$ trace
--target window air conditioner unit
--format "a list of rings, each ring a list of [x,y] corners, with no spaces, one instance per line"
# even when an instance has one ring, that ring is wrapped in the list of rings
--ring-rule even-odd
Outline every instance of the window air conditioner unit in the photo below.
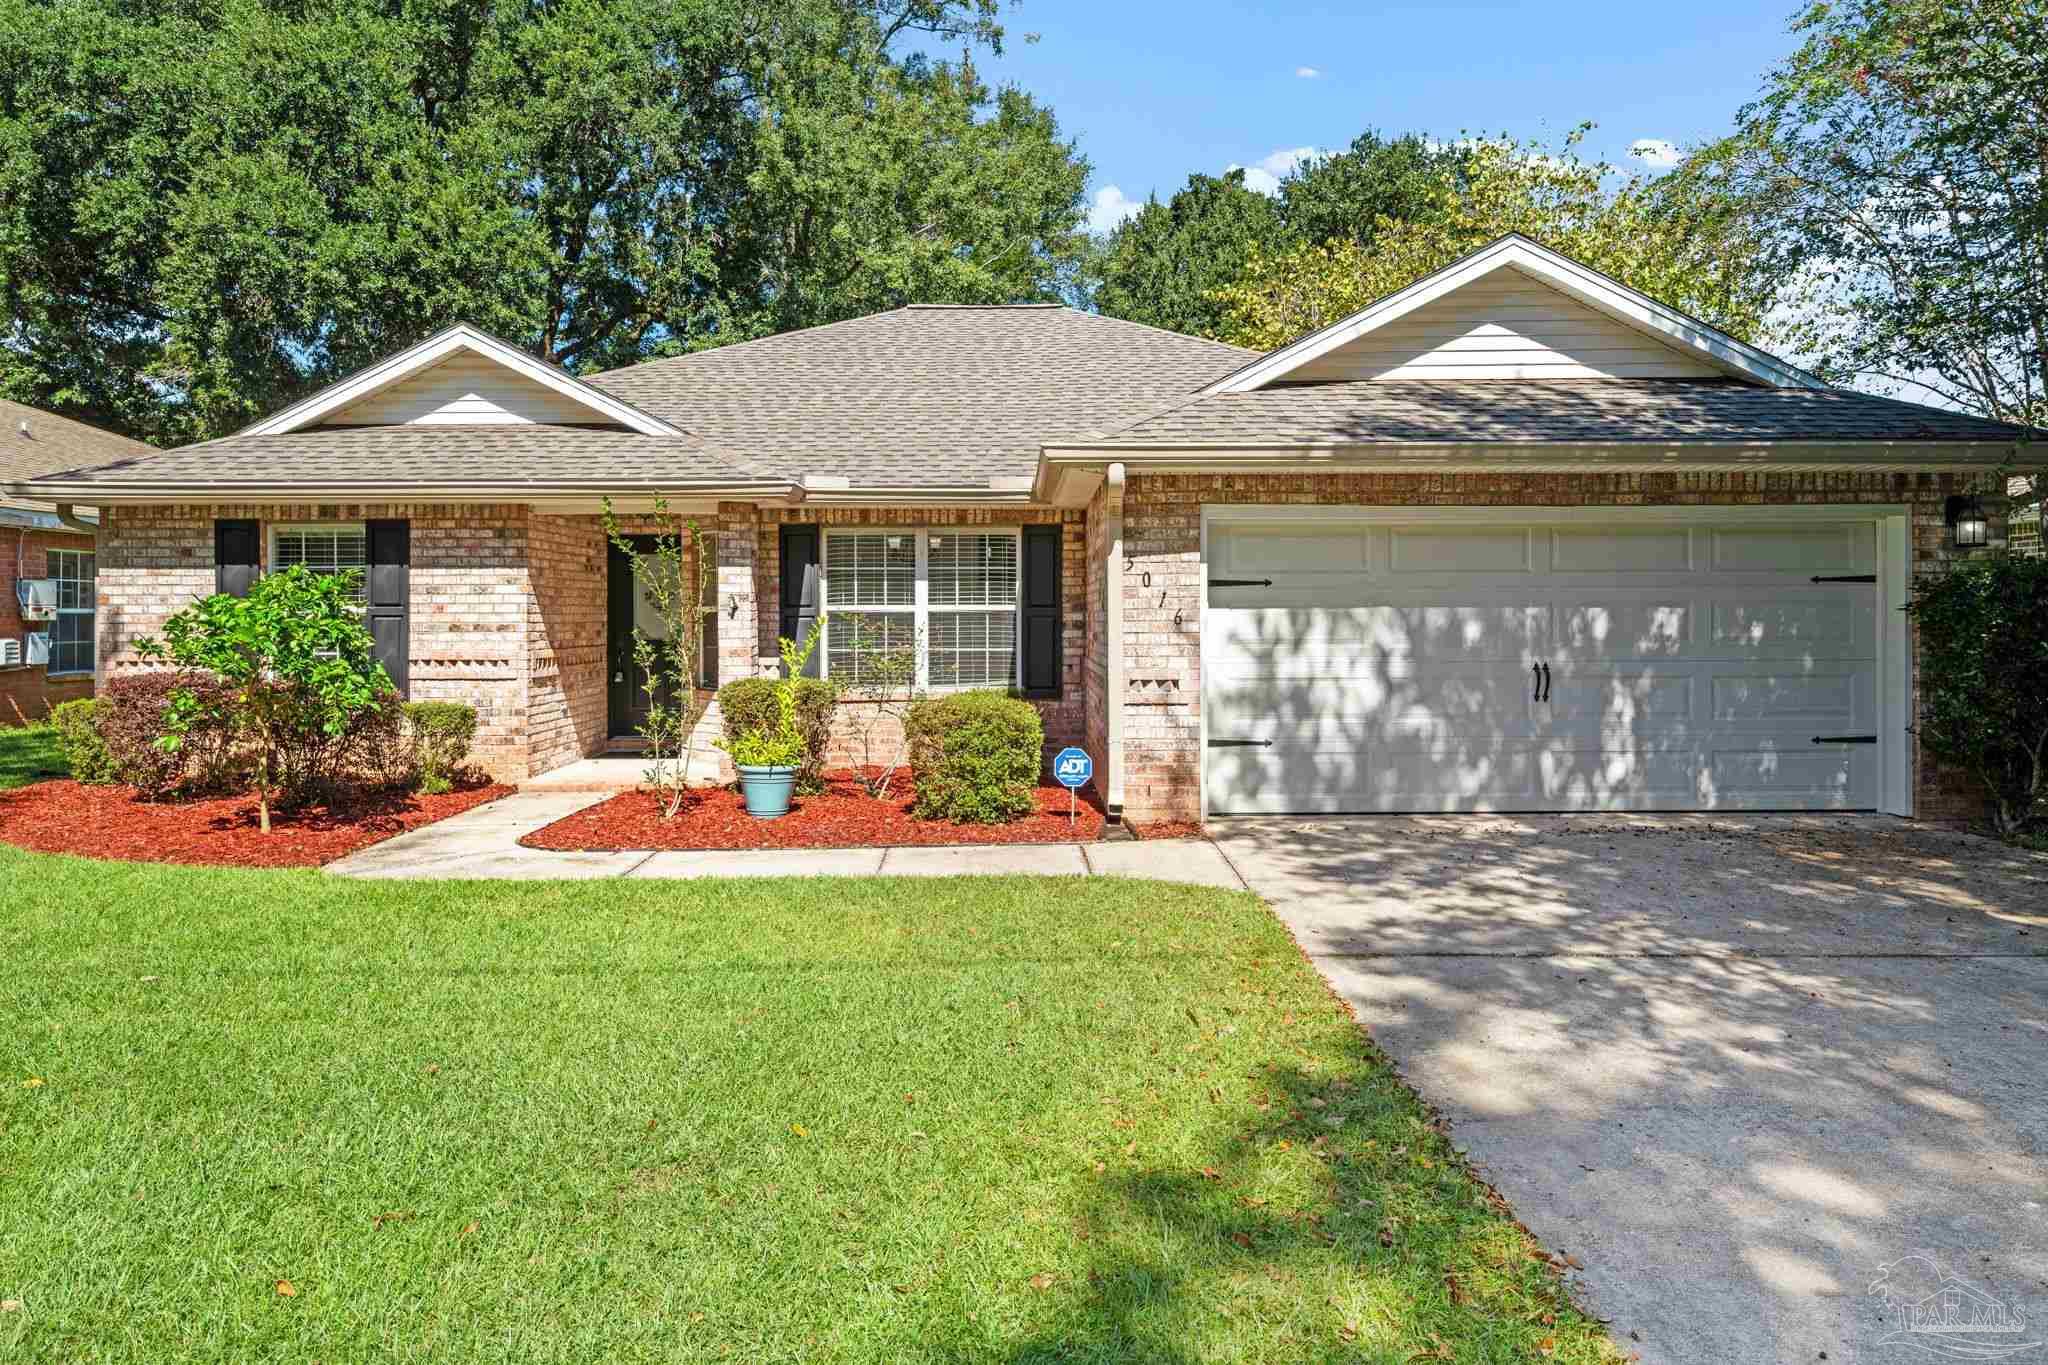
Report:
[[[0,668],[21,666],[23,659],[22,642],[15,638],[0,638]]]
[[[26,649],[26,663],[32,666],[47,666],[50,660],[50,639],[48,633],[30,633],[23,638]]]
[[[42,621],[53,620],[57,613],[57,581],[50,578],[16,580],[16,588],[21,618],[26,621]]]

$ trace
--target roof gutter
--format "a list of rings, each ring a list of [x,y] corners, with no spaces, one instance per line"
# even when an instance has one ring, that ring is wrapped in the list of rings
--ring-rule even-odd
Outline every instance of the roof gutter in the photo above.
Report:
[[[59,523],[66,528],[83,533],[97,535],[97,522],[84,520],[75,513],[74,503],[60,502],[55,505],[55,515]]]
[[[672,496],[739,501],[803,501],[806,493],[800,484],[785,480],[709,482],[675,481],[565,481],[403,483],[391,481],[329,480],[281,484],[274,481],[236,480],[200,481],[182,480],[63,482],[58,479],[0,485],[0,490],[17,496],[66,504],[86,500],[94,505],[178,502],[266,502],[332,499],[365,502],[420,501],[492,502],[588,501],[609,496]]]
[[[1111,462],[1122,462],[1130,473],[1246,473],[1518,471],[1523,472],[1622,472],[1867,471],[1966,472],[1992,469],[2030,457],[2039,444],[2004,441],[1737,441],[1667,442],[1455,442],[1159,444],[1109,442],[1043,447],[1033,486],[1033,500],[1061,506],[1085,505]]]

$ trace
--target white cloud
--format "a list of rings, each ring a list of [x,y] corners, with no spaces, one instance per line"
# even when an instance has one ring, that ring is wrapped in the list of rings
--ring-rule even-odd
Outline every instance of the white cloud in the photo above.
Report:
[[[1143,208],[1143,202],[1129,199],[1118,186],[1110,184],[1096,191],[1087,212],[1086,223],[1091,233],[1108,234]]]
[[[1304,65],[1296,68],[1295,77],[1302,79],[1317,79],[1323,74],[1319,68]]]
[[[1629,146],[1629,155],[1654,169],[1668,169],[1678,164],[1681,158],[1681,152],[1675,144],[1668,140],[1646,138],[1637,140]]]
[[[1240,169],[1245,170],[1245,184],[1248,188],[1269,196],[1277,194],[1281,180],[1303,162],[1321,155],[1320,150],[1312,145],[1294,148],[1276,150],[1253,166],[1243,167],[1236,163],[1225,168],[1225,174]]]

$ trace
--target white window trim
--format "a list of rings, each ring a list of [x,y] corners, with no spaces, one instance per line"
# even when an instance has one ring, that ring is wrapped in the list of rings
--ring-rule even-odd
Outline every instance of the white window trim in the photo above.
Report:
[[[830,677],[831,604],[829,543],[833,535],[911,535],[914,539],[913,603],[909,604],[852,606],[836,609],[846,614],[911,614],[916,665],[915,685],[918,690],[945,693],[971,691],[998,685],[990,683],[932,685],[930,681],[930,622],[933,615],[1007,610],[1011,616],[1013,667],[1006,687],[1021,688],[1023,664],[1021,631],[1024,578],[1020,527],[932,526],[918,527],[820,526],[820,613],[827,621],[819,646],[819,677]],[[960,604],[933,607],[929,600],[929,540],[932,535],[1007,536],[1015,546],[1017,571],[1016,596],[1006,604]]]
[[[367,523],[360,521],[305,521],[273,523],[267,526],[265,573],[277,570],[279,537],[284,534],[313,532],[336,533],[354,532],[365,537],[365,554],[367,562]]]
[[[97,670],[97,651],[96,550],[53,549],[47,552],[46,570],[53,570],[56,556],[76,556],[94,560],[93,593],[93,605],[82,608],[56,608],[57,615],[82,615],[94,618],[93,626],[87,633],[89,660],[83,669],[56,669],[45,664],[45,677],[65,678],[95,675]],[[54,659],[58,643],[52,630],[49,641],[50,657]],[[63,577],[51,571],[48,575],[54,580]],[[72,579],[81,583],[84,579]]]

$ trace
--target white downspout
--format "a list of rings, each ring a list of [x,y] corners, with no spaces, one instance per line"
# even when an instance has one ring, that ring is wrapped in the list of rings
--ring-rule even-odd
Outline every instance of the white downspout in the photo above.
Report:
[[[1124,679],[1122,575],[1116,571],[1123,560],[1123,503],[1125,487],[1125,465],[1118,461],[1107,467],[1103,516],[1107,555],[1105,565],[1105,682],[1107,769],[1108,776],[1107,815],[1113,821],[1121,822],[1124,804],[1125,774],[1123,744],[1125,683]]]

